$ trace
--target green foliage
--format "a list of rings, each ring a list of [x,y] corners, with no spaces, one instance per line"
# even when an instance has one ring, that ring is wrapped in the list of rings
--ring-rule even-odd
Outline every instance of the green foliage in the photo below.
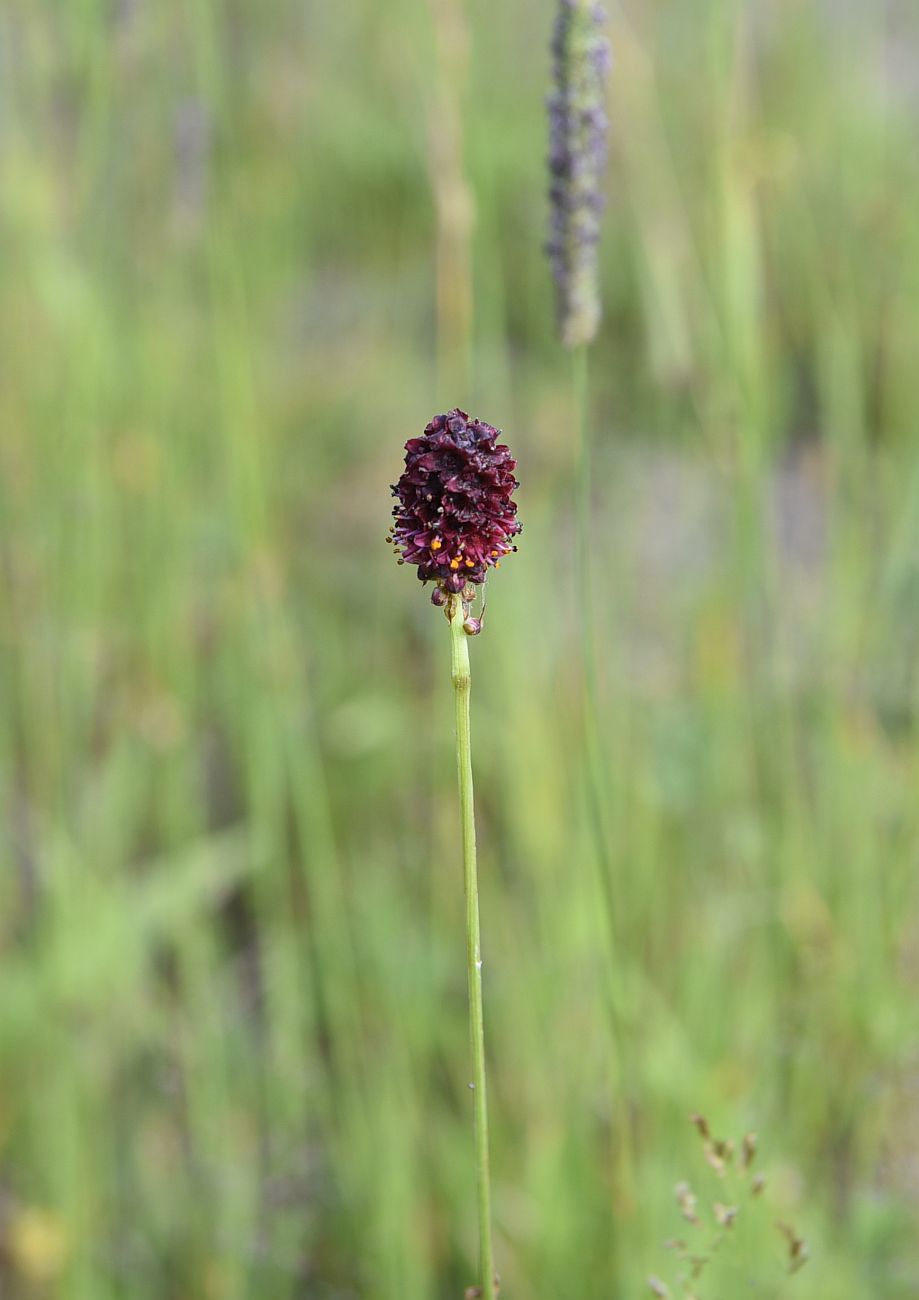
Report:
[[[461,0],[341,4],[10,0],[0,21],[0,573],[0,1292],[14,1300],[459,1297],[474,1277],[475,1232],[463,936],[446,625],[382,543],[404,438],[457,402],[507,429],[520,463],[523,546],[491,583],[486,632],[471,644],[496,1251],[506,1297],[642,1296],[674,1230],[673,1189],[699,1157],[688,1114],[699,1109],[719,1132],[760,1132],[776,1214],[806,1237],[812,1257],[792,1290],[828,1300],[917,1295],[917,969],[919,542],[919,264],[915,16],[909,7],[714,1],[620,5],[613,18],[611,199],[603,245],[604,327],[591,359],[595,421],[591,556],[606,792],[601,863],[584,793],[580,667],[572,574],[575,425],[543,257],[549,5],[468,3],[468,63],[463,65]],[[449,294],[466,226],[451,222],[448,151],[438,131],[453,94],[471,197],[472,379],[457,392]],[[765,1276],[778,1242],[771,1221],[743,1252],[745,1277]],[[457,82],[437,76],[448,49]]]

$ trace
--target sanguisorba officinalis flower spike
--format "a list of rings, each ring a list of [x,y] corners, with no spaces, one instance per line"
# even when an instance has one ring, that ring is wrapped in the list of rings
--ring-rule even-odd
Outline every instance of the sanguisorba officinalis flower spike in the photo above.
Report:
[[[481,633],[485,602],[477,618],[472,615],[473,604],[492,568],[497,569],[503,556],[517,549],[515,539],[521,531],[513,491],[519,486],[514,474],[516,463],[496,428],[456,408],[431,420],[421,436],[406,441],[404,471],[392,490],[396,500],[392,530],[388,536],[401,564],[413,564],[422,583],[433,583],[432,603],[444,609],[451,629],[451,672],[455,695],[457,756],[466,906],[466,938],[474,1108],[475,1168],[479,1234],[479,1282],[468,1293],[490,1300],[497,1294],[491,1234],[489,1159],[480,936],[470,730],[470,674],[468,637]]]
[[[393,540],[403,562],[415,565],[420,581],[436,583],[432,603],[443,606],[448,596],[462,594],[466,586],[484,585],[489,567],[497,567],[502,556],[515,549],[513,539],[521,530],[512,493],[518,485],[514,475],[516,464],[496,427],[456,410],[434,417],[420,437],[410,438],[406,444],[405,470],[392,490],[399,502],[394,508]]]

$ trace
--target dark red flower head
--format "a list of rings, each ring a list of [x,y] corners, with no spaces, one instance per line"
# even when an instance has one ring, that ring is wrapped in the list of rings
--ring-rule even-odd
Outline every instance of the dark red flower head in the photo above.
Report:
[[[399,481],[391,490],[399,502],[394,508],[393,542],[403,562],[416,565],[419,580],[436,582],[435,603],[443,603],[438,593],[461,593],[466,584],[483,584],[490,566],[496,566],[503,555],[517,549],[512,540],[521,530],[511,492],[519,485],[513,474],[516,464],[507,446],[498,442],[499,431],[483,421],[469,419],[466,413],[457,408],[430,421],[421,437],[410,438],[406,444],[405,469]]]

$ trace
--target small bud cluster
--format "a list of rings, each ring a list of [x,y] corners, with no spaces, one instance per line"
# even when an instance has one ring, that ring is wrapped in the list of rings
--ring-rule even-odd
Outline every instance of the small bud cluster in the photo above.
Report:
[[[563,343],[569,348],[588,343],[595,337],[601,314],[598,275],[598,247],[603,206],[602,183],[606,160],[607,114],[605,104],[605,84],[610,62],[609,44],[602,32],[606,14],[590,0],[560,0],[552,43],[554,89],[548,99],[550,142],[548,163],[550,174],[550,235],[546,246],[556,286],[557,318]]]
[[[512,493],[519,485],[514,475],[516,464],[497,429],[456,409],[433,418],[421,436],[408,439],[404,472],[392,491],[398,502],[393,508],[394,524],[388,539],[399,556],[399,563],[415,564],[420,581],[436,583],[431,602],[449,608],[451,597],[462,596],[465,606],[475,595],[475,587],[485,583],[488,569],[498,567],[502,555],[518,549],[513,539],[522,531]],[[480,630],[480,620],[469,619],[471,635]]]
[[[756,1133],[747,1133],[738,1146],[732,1140],[714,1138],[706,1118],[696,1113],[690,1118],[701,1139],[705,1161],[726,1191],[730,1192],[729,1199],[712,1201],[710,1217],[701,1212],[699,1198],[687,1181],[681,1181],[674,1189],[674,1196],[682,1218],[692,1229],[692,1237],[669,1240],[667,1245],[674,1253],[681,1267],[673,1290],[656,1274],[647,1279],[649,1291],[660,1300],[679,1295],[685,1300],[698,1300],[697,1282],[728,1241],[738,1217],[750,1213],[750,1208],[743,1205],[745,1197],[751,1204],[762,1197],[766,1184],[765,1175],[751,1171],[758,1150]],[[779,1222],[775,1225],[786,1242],[785,1272],[795,1274],[808,1260],[808,1248],[804,1239],[787,1223]]]

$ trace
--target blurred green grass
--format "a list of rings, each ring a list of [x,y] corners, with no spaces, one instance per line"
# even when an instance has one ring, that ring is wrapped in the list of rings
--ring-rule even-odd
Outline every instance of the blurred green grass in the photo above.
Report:
[[[747,1232],[731,1293],[777,1295],[783,1247],[771,1219],[791,1219],[814,1254],[796,1287],[823,1300],[915,1297],[919,1131],[917,971],[919,543],[918,23],[908,7],[729,0],[618,6],[613,16],[612,163],[604,260],[606,323],[592,361],[596,417],[593,549],[610,878],[602,881],[586,816],[573,567],[574,424],[543,259],[543,107],[551,4],[394,0],[388,6],[11,0],[0,19],[0,457],[2,873],[0,891],[0,1291],[12,1297],[458,1297],[473,1276],[474,1235],[462,923],[445,627],[382,544],[404,438],[456,402],[503,426],[519,456],[526,543],[493,583],[487,632],[472,648],[498,1253],[507,1296],[636,1297],[682,1231],[671,1188],[700,1168],[689,1112],[702,1110],[720,1134],[757,1129],[774,1199]]]

